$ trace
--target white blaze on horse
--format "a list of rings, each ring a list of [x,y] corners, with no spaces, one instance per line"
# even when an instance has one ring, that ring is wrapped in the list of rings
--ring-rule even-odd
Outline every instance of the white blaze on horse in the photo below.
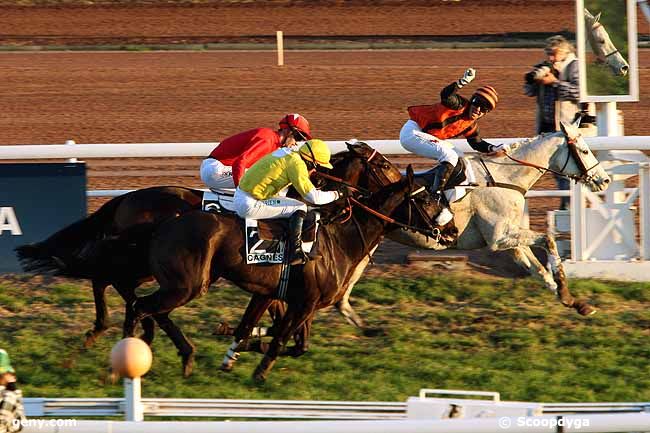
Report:
[[[618,76],[625,76],[629,70],[629,64],[614,45],[611,40],[608,33],[600,21],[601,12],[594,17],[586,8],[584,9],[585,29],[587,38],[592,50],[600,62],[606,63],[614,74]]]
[[[545,134],[513,144],[510,153],[504,156],[484,159],[476,158],[471,161],[479,186],[464,197],[451,205],[459,235],[455,248],[467,250],[487,247],[493,251],[509,250],[515,261],[535,277],[542,280],[547,288],[557,295],[565,306],[575,308],[580,314],[589,315],[594,313],[595,309],[585,302],[575,300],[569,292],[565,275],[555,241],[551,236],[520,227],[525,205],[525,194],[545,172],[549,171],[561,174],[586,185],[593,191],[603,191],[608,187],[610,179],[580,135],[577,124],[562,124],[562,132]],[[391,239],[423,248],[440,249],[432,239],[404,231],[397,231],[387,235]],[[543,248],[547,252],[549,260],[549,271],[545,268],[533,254],[531,246]]]

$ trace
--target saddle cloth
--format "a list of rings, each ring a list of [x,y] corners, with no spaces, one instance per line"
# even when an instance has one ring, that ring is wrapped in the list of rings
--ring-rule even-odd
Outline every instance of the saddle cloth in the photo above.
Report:
[[[274,219],[256,220],[246,218],[244,227],[246,241],[246,258],[247,264],[255,264],[264,263],[279,264],[285,261],[285,252],[287,248],[289,220],[285,218],[281,219]],[[222,189],[203,192],[202,210],[216,213],[227,212],[234,212],[233,200],[234,196],[234,189]],[[303,251],[310,253],[315,238],[318,226],[319,214],[315,211],[309,211],[305,219],[302,236]]]
[[[477,186],[474,170],[468,158],[464,157],[460,157],[457,167],[461,168],[461,172],[452,174],[451,178],[447,184],[447,189],[444,190],[444,194],[449,204],[461,200],[466,195],[475,187]],[[434,169],[423,172],[419,172],[415,173],[416,177],[425,177]]]
[[[246,247],[246,256],[247,264],[262,263],[273,263],[277,264],[285,262],[286,256],[285,251],[287,250],[289,219],[276,219],[256,220],[246,218],[245,223]],[[302,248],[305,253],[309,253],[312,249],[318,227],[319,216],[317,212],[311,210],[307,215],[304,223],[302,235]]]
[[[202,210],[212,212],[221,212],[223,211],[234,212],[234,207],[233,203],[234,195],[234,189],[221,189],[217,190],[213,190],[204,192],[202,200]]]

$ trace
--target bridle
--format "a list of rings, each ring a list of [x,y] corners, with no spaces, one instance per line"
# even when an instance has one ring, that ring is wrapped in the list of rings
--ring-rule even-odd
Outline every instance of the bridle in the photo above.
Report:
[[[325,224],[335,222],[344,223],[350,220],[354,223],[364,245],[365,254],[369,254],[368,244],[364,236],[359,223],[353,213],[353,206],[357,207],[387,223],[396,225],[406,230],[411,230],[432,237],[441,236],[438,228],[432,223],[431,219],[421,206],[415,199],[420,193],[426,191],[425,187],[421,187],[409,193],[408,201],[409,205],[409,219],[408,223],[403,223],[368,206],[354,197],[346,197],[347,204],[340,212],[326,220],[321,220]],[[373,164],[373,160],[379,157],[384,158],[379,164],[388,164],[388,168],[393,165],[380,153],[374,149],[368,157],[355,152],[355,154],[360,160],[364,162],[366,176],[371,177],[375,180],[380,189],[393,183],[387,175],[380,168]],[[320,177],[345,186],[364,195],[368,196],[373,193],[365,188],[351,185],[342,179],[317,170],[315,174]],[[425,222],[427,228],[425,229],[415,226],[411,224],[412,216],[411,208],[415,208]]]
[[[600,164],[599,160],[592,166],[588,168],[580,156],[580,153],[588,154],[588,151],[579,149],[577,145],[577,138],[570,138],[565,134],[566,143],[569,150],[567,153],[567,157],[562,167],[559,171],[529,162],[518,159],[505,152],[505,156],[511,160],[521,165],[532,167],[538,169],[544,173],[549,172],[559,176],[574,180],[577,182],[582,182],[587,183],[593,179],[593,176],[588,173]],[[572,156],[581,173],[580,175],[572,175],[564,173],[564,172]]]
[[[604,58],[607,58],[611,56],[615,55],[620,52],[618,51],[620,50],[616,49],[610,53],[606,54],[603,55]],[[599,22],[597,22],[592,25],[592,29],[603,28],[604,30],[604,26]]]

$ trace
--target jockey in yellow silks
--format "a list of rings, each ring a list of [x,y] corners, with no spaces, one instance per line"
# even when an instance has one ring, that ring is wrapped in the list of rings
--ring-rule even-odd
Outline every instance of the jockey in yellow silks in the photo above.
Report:
[[[337,200],[341,195],[336,191],[319,191],[310,180],[310,173],[316,165],[331,168],[330,160],[331,152],[323,140],[313,139],[304,143],[297,152],[286,149],[279,149],[263,157],[247,170],[236,189],[234,197],[234,209],[241,218],[265,219],[290,217],[290,225],[289,229],[291,254],[290,265],[305,263],[307,258],[302,249],[301,231],[308,206],[301,201],[283,196],[281,191],[292,185],[305,201],[315,205],[323,205]]]
[[[444,88],[441,92],[441,102],[431,105],[408,106],[409,119],[403,126],[400,133],[400,143],[406,150],[421,156],[438,160],[440,164],[435,170],[435,177],[429,188],[431,192],[440,193],[456,167],[459,157],[452,144],[444,140],[462,136],[466,138],[471,147],[480,152],[489,153],[507,150],[503,145],[492,145],[481,138],[479,134],[478,120],[496,107],[498,100],[498,95],[495,89],[489,85],[478,88],[469,100],[459,95],[457,91],[472,81],[476,75],[475,69],[468,68],[462,77]],[[436,218],[436,224],[443,225],[449,222],[453,217],[451,212],[446,206]]]

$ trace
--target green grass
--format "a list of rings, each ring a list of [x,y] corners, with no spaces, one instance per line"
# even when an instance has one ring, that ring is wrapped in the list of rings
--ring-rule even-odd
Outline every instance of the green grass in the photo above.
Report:
[[[230,340],[211,336],[212,329],[221,319],[236,323],[249,297],[243,292],[230,286],[212,287],[209,294],[171,315],[197,346],[198,353],[193,377],[184,380],[180,375],[180,362],[170,341],[159,331],[153,346],[154,362],[150,373],[143,380],[144,396],[155,397],[348,400],[403,401],[425,387],[500,391],[503,399],[545,401],[650,401],[650,284],[572,280],[571,287],[575,293],[592,301],[600,309],[597,315],[586,319],[563,307],[541,285],[529,279],[513,280],[463,274],[405,278],[363,278],[354,290],[353,301],[358,312],[371,327],[381,327],[386,335],[366,338],[356,329],[345,323],[334,310],[320,311],[314,326],[310,353],[298,359],[280,359],[266,384],[256,386],[250,376],[261,355],[244,353],[234,371],[228,375],[218,369]],[[46,281],[18,276],[0,281],[0,346],[9,350],[26,397],[90,397],[121,396],[122,388],[107,381],[108,359],[111,347],[122,333],[116,325],[89,350],[81,349],[84,333],[94,321],[92,293],[88,284],[61,280]],[[122,322],[122,304],[115,292],[109,291],[111,318],[115,324]]]

